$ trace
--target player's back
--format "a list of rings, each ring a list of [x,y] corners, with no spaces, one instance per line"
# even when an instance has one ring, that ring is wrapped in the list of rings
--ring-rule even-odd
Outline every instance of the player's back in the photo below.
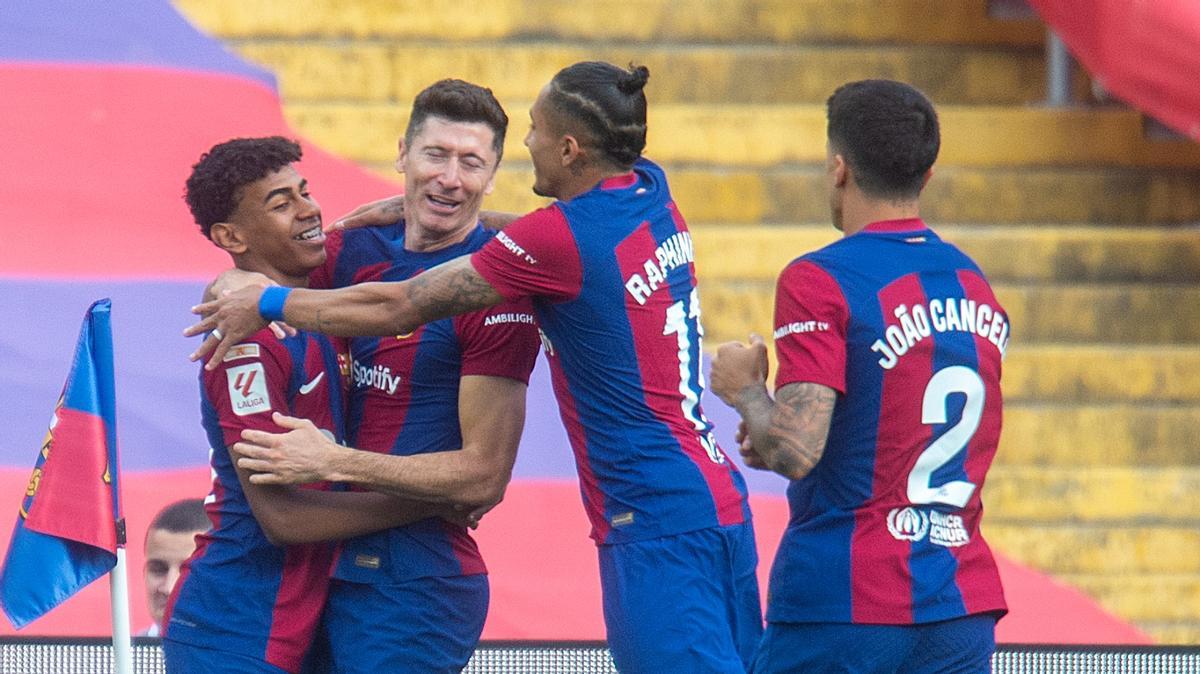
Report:
[[[572,441],[595,538],[602,543],[635,540],[749,520],[742,477],[720,449],[700,403],[703,387],[700,311],[691,235],[672,199],[662,169],[641,159],[630,174],[610,179],[585,194],[554,206],[575,247],[580,280],[575,294],[565,301],[535,300],[562,415]]]
[[[976,264],[917,220],[879,223],[795,261],[780,279],[780,294],[789,293],[788,278],[828,279],[827,292],[844,305],[845,382],[834,411],[825,453],[811,474],[788,487],[792,516],[773,575],[775,592],[787,598],[772,605],[771,619],[893,623],[928,622],[1005,606],[993,559],[979,532],[980,490],[998,444],[1002,410],[1000,386],[1001,360],[1009,338],[1008,318]],[[782,579],[786,575],[820,570],[822,585],[805,588]],[[777,325],[776,340],[821,326]]]

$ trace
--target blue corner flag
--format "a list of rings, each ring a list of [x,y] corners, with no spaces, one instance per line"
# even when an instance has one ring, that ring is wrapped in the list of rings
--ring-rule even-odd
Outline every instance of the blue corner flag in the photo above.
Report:
[[[117,547],[125,545],[118,480],[113,355],[110,319],[110,299],[95,301],[84,318],[68,378],[54,412],[20,508],[0,578],[0,603],[15,628],[19,630],[115,567]]]

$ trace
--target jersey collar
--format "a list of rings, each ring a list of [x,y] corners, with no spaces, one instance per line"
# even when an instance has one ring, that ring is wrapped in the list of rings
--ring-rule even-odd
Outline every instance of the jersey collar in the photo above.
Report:
[[[870,223],[860,231],[866,232],[885,233],[908,232],[919,231],[928,229],[927,225],[919,218],[902,219],[879,221]]]

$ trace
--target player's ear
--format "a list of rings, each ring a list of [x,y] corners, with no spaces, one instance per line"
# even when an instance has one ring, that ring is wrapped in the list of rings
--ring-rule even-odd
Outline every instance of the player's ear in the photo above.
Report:
[[[235,254],[241,254],[245,252],[247,248],[247,244],[244,240],[238,227],[232,223],[218,222],[212,225],[210,232],[210,238],[216,245],[230,253]]]
[[[833,177],[833,185],[836,187],[844,187],[849,176],[849,168],[842,154],[836,153],[830,156],[831,165],[831,169]]]
[[[923,190],[929,181],[932,177],[934,173],[933,167],[930,167],[926,172],[922,179],[921,190]]]
[[[398,140],[398,154],[394,166],[397,172],[401,174],[405,174],[404,165],[407,153],[407,148],[403,135]]]
[[[560,140],[560,155],[562,166],[567,167],[579,159],[583,153],[583,149],[577,138],[573,135],[569,134],[564,134]]]

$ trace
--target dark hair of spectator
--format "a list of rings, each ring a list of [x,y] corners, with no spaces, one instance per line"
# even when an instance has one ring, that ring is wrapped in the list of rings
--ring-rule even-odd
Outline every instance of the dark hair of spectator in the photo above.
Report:
[[[469,123],[482,123],[490,127],[494,135],[493,145],[498,161],[502,154],[508,121],[508,117],[490,89],[457,79],[445,79],[428,86],[416,96],[405,134],[405,144],[411,146],[415,137],[419,134],[427,118],[431,116],[452,122]]]
[[[204,507],[204,500],[200,498],[192,498],[177,501],[166,506],[155,516],[150,525],[148,531],[157,530],[164,530],[174,533],[182,533],[209,529],[211,524]]]
[[[565,68],[555,75],[550,84],[547,100],[557,112],[582,123],[591,138],[580,139],[582,144],[592,144],[600,150],[607,161],[621,169],[629,169],[641,155],[646,143],[647,127],[647,102],[643,89],[649,77],[648,67],[631,65],[629,71],[605,62],[581,62]]]
[[[864,194],[876,198],[894,200],[912,200],[917,198],[924,184],[925,175],[936,160],[940,144],[939,124],[933,105],[925,95],[909,85],[889,80],[866,80],[844,84],[827,100],[828,138],[832,152],[842,155],[851,169],[856,182]]]
[[[211,238],[212,224],[228,221],[240,200],[242,188],[300,159],[303,153],[297,142],[277,136],[259,138],[238,138],[215,145],[192,167],[192,172],[186,183],[185,199],[194,219],[206,237]]]

